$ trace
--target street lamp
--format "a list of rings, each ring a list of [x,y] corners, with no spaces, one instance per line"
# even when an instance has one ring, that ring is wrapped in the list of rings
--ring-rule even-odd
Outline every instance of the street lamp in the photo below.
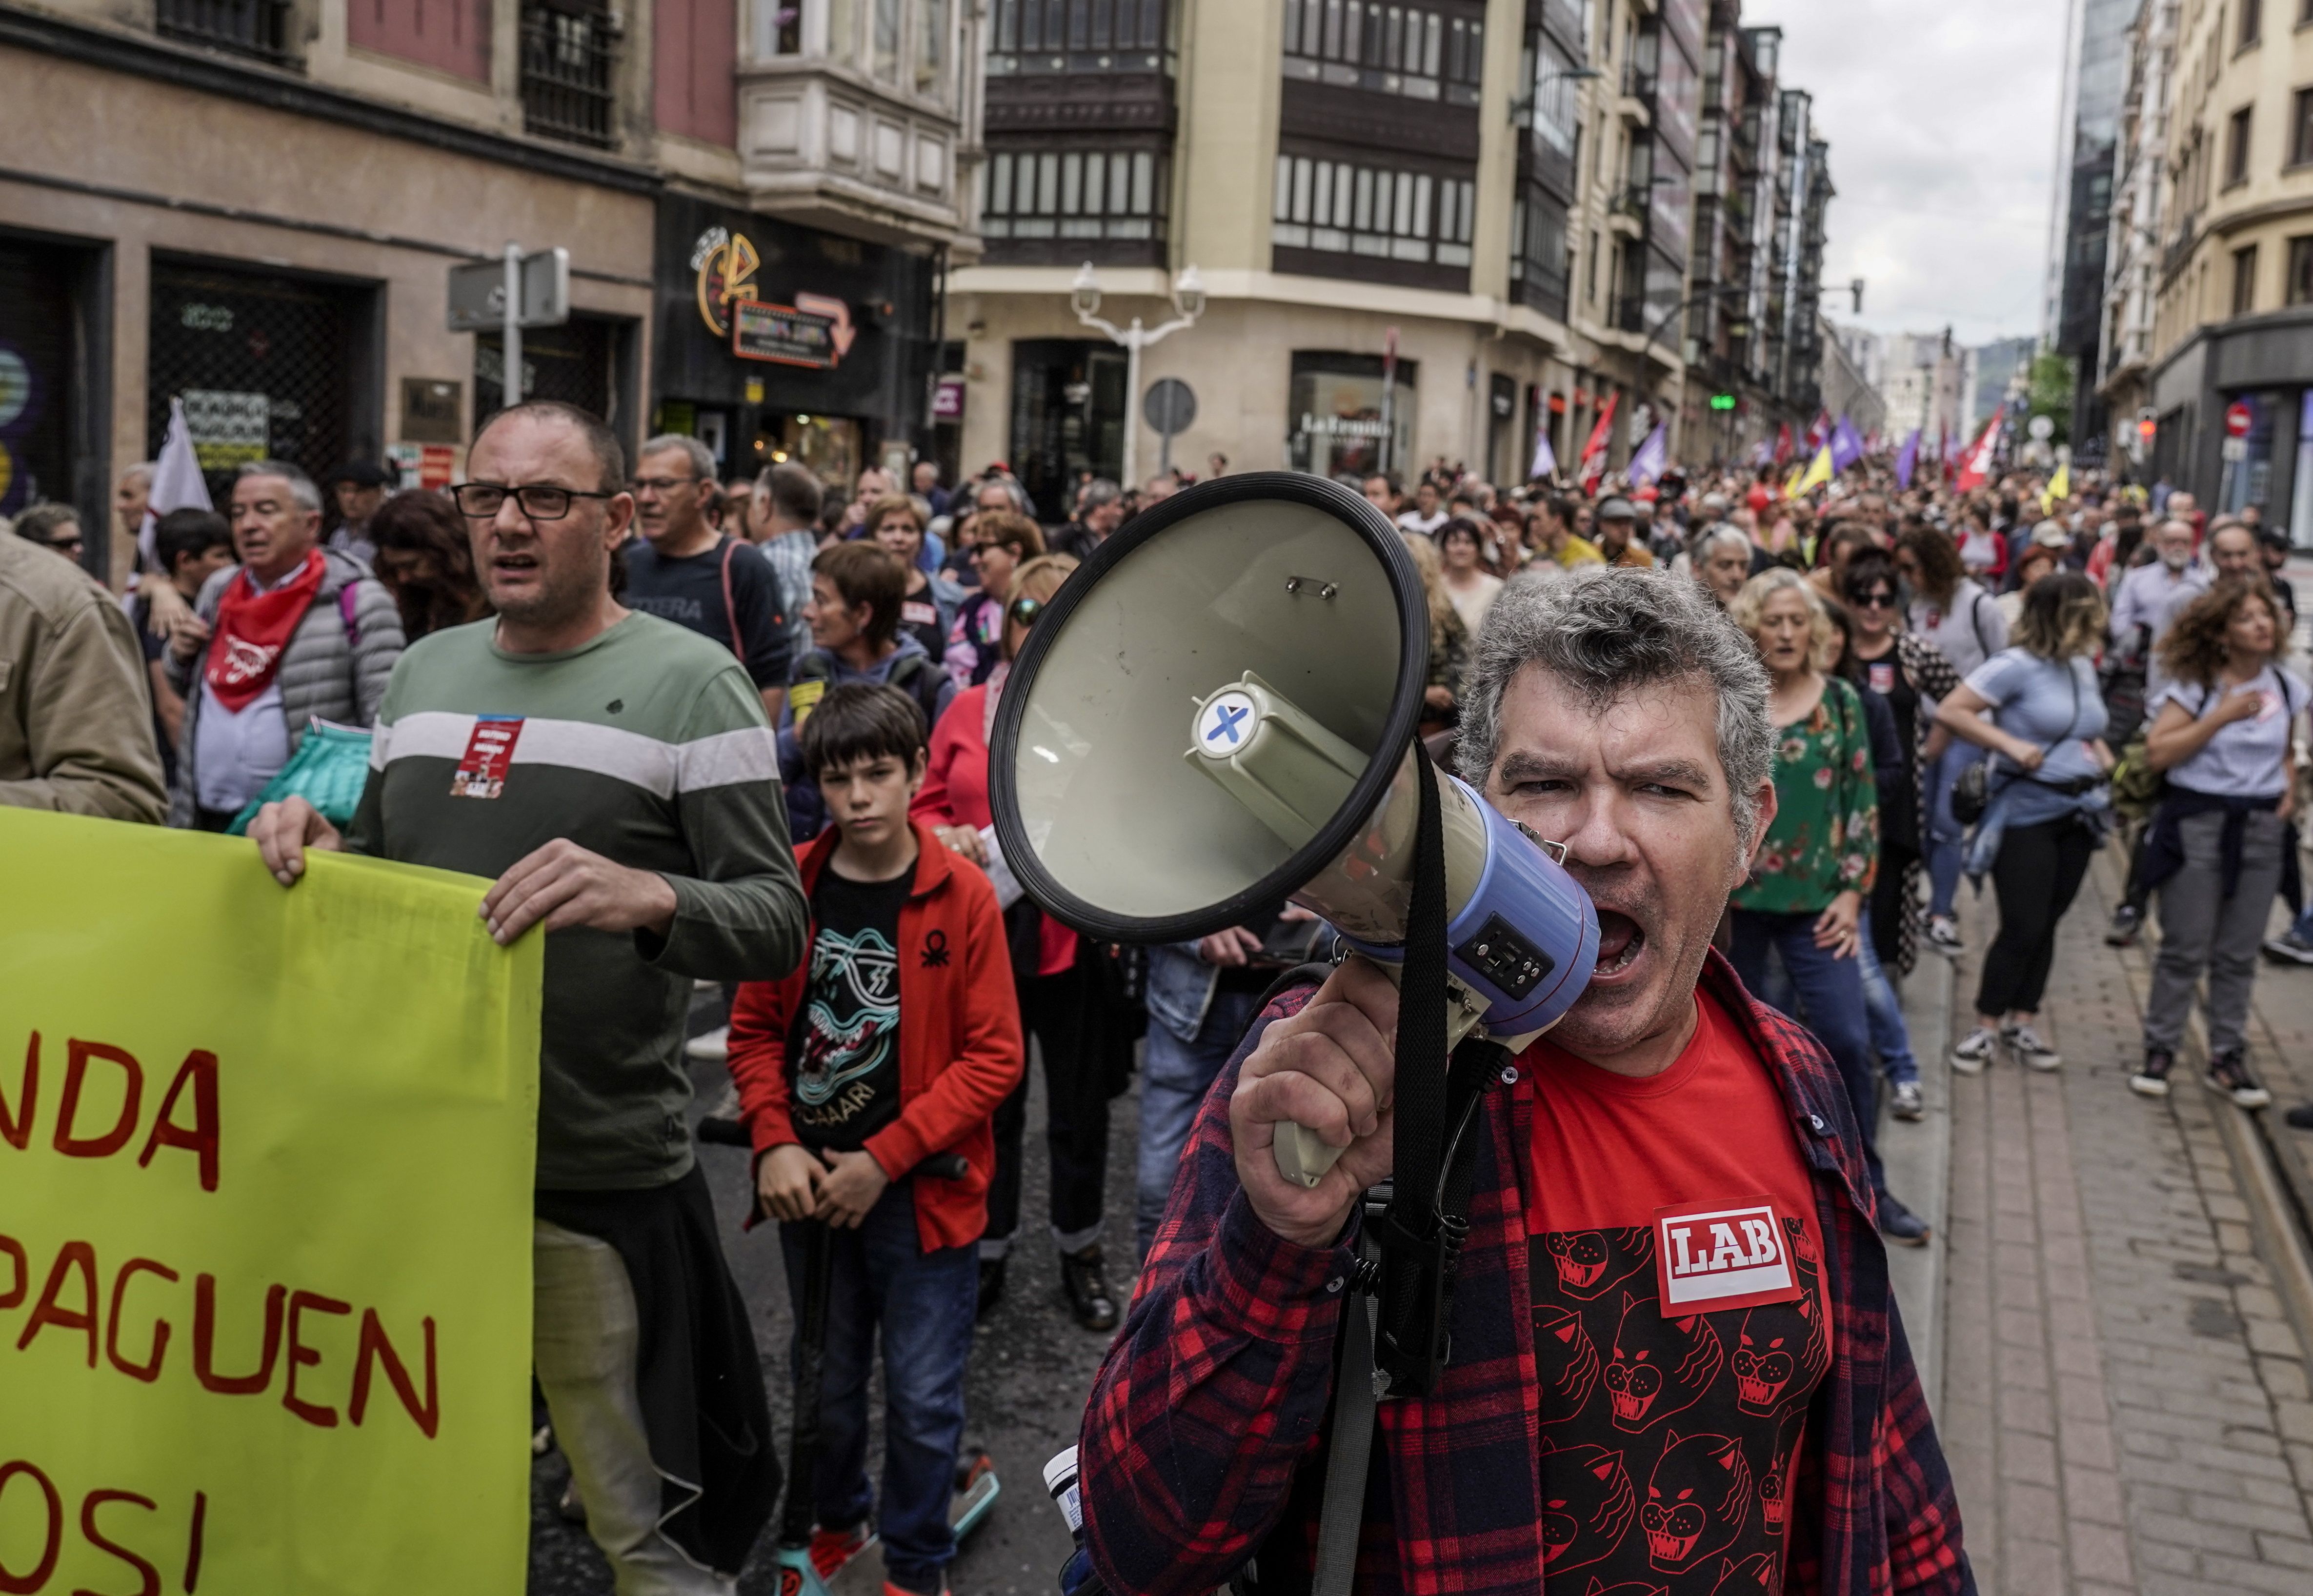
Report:
[[[1098,329],[1128,351],[1128,412],[1125,427],[1122,473],[1126,487],[1137,481],[1137,442],[1142,350],[1198,320],[1206,309],[1209,296],[1196,265],[1186,265],[1175,278],[1171,297],[1176,317],[1153,329],[1147,329],[1138,316],[1122,330],[1098,315],[1103,295],[1095,267],[1086,260],[1071,283],[1070,303],[1081,324]]]

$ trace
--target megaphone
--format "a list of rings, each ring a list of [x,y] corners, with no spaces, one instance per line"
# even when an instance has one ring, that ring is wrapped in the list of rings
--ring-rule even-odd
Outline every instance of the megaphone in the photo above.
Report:
[[[1060,922],[1098,940],[1152,943],[1201,938],[1288,899],[1327,920],[1355,951],[1387,967],[1403,963],[1422,783],[1437,782],[1447,881],[1449,1047],[1481,1030],[1514,1051],[1561,1019],[1589,984],[1600,939],[1595,909],[1551,844],[1498,812],[1463,781],[1437,772],[1414,741],[1429,673],[1429,617],[1420,576],[1397,530],[1363,497],[1325,478],[1294,473],[1243,473],[1188,488],[1140,514],[1103,543],[1044,609],[1003,687],[990,747],[990,807],[1005,860],[1028,896]],[[1277,1163],[1287,1178],[1313,1187],[1340,1154],[1302,1127],[1279,1126]]]

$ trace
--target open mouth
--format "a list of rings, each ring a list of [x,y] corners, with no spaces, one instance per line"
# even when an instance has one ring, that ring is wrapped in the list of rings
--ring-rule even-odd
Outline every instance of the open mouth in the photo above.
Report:
[[[1597,958],[1592,978],[1611,978],[1629,969],[1644,951],[1647,934],[1633,918],[1618,911],[1601,909],[1598,913],[1600,936]]]
[[[533,554],[518,552],[502,552],[495,557],[491,563],[493,570],[500,575],[520,579],[532,574],[537,571],[539,564],[537,557]]]

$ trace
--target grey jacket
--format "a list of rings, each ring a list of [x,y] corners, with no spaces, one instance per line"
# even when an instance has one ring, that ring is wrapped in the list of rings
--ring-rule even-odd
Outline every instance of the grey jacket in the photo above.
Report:
[[[278,671],[284,713],[293,755],[312,718],[365,727],[374,724],[391,673],[406,645],[400,617],[391,596],[354,560],[337,551],[327,551],[323,583],[284,652]],[[190,827],[195,818],[199,685],[209,653],[206,644],[188,664],[168,656],[167,677],[186,697],[180,752],[168,816],[171,826]],[[214,623],[226,585],[240,574],[238,566],[217,571],[203,586],[195,608],[203,620]],[[351,583],[354,594],[349,628],[339,592]]]
[[[0,533],[0,804],[150,823],[163,814],[164,798],[141,646],[117,603],[70,562],[13,534]]]

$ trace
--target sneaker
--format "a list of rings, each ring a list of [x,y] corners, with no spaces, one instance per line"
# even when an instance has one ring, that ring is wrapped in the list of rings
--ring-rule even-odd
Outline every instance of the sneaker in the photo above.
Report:
[[[2055,1071],[2062,1063],[2061,1056],[2044,1042],[2030,1026],[2019,1026],[2002,1028],[2001,1039],[2017,1061],[2029,1068],[2043,1071]]]
[[[2212,1092],[2229,1097],[2235,1105],[2245,1109],[2262,1109],[2271,1102],[2270,1093],[2255,1081],[2247,1069],[2244,1050],[2236,1048],[2212,1057],[2203,1081]]]
[[[2169,1092],[2169,1077],[2175,1060],[2173,1050],[2162,1048],[2148,1048],[2142,1065],[2129,1080],[2131,1091],[2150,1098],[2166,1098]]]
[[[1895,1083],[1892,1091],[1890,1112],[1897,1120],[1918,1121],[1923,1118],[1923,1098],[1920,1083],[1913,1080]]]
[[[1955,916],[1936,915],[1929,919],[1925,934],[1925,942],[1933,950],[1948,957],[1958,958],[1966,951],[1966,946],[1959,934]]]
[[[1930,1227],[1886,1190],[1877,1193],[1878,1227],[1884,1240],[1891,1243],[1911,1247],[1925,1246],[1930,1237]]]
[[[2143,921],[2143,909],[2133,904],[2124,902],[2114,912],[2105,937],[2106,945],[2117,948],[2125,948],[2134,945],[2138,939]]]
[[[1999,1041],[1998,1032],[1980,1025],[1953,1048],[1950,1062],[1955,1072],[1964,1075],[1980,1074],[1996,1057]]]
[[[1077,1253],[1060,1255],[1063,1290],[1074,1316],[1086,1329],[1104,1332],[1113,1330],[1118,1321],[1118,1310],[1104,1279],[1104,1259],[1097,1243]]]
[[[684,1050],[687,1057],[694,1061],[721,1063],[727,1062],[729,1029],[727,1025],[701,1034],[686,1043]]]
[[[943,1576],[938,1580],[936,1590],[928,1592],[919,1591],[887,1578],[883,1585],[884,1596],[951,1596],[950,1588]]]
[[[985,1323],[1003,1294],[1007,1259],[1002,1257],[981,1258],[978,1262],[978,1302],[975,1318],[975,1323]]]
[[[809,1555],[814,1568],[822,1581],[831,1581],[841,1569],[872,1543],[875,1536],[865,1521],[853,1526],[839,1529],[814,1528],[809,1545]]]
[[[2313,1131],[2313,1101],[2291,1108],[2285,1111],[2283,1118],[2286,1124],[2295,1129]]]
[[[2292,931],[2263,942],[2262,948],[2267,958],[2276,962],[2290,963],[2303,966],[2313,966],[2313,943],[2301,938]]]

